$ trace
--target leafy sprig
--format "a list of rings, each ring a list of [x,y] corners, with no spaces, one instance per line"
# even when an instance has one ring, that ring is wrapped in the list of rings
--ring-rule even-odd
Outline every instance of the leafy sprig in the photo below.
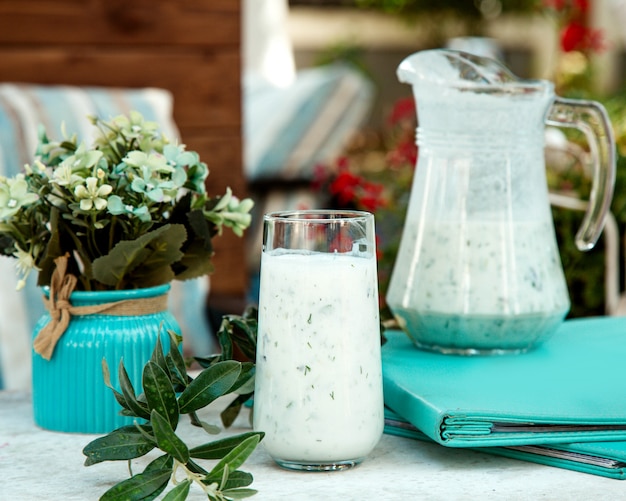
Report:
[[[216,433],[216,427],[201,420],[196,412],[222,396],[241,389],[253,379],[254,365],[227,359],[216,361],[206,368],[194,379],[188,374],[185,362],[178,349],[179,339],[171,332],[170,349],[166,354],[159,339],[150,359],[144,367],[142,378],[143,393],[137,395],[122,361],[118,367],[119,391],[112,386],[108,366],[103,361],[103,369],[106,383],[112,390],[117,401],[122,407],[122,415],[138,417],[136,424],[122,427],[89,443],[82,451],[86,456],[85,466],[89,466],[105,461],[128,461],[131,477],[117,484],[103,494],[100,501],[152,500],[164,492],[170,483],[174,486],[163,499],[168,501],[186,499],[192,485],[199,486],[211,501],[242,499],[257,493],[249,487],[253,480],[252,474],[238,470],[265,435],[261,432],[249,432],[190,447],[175,433],[182,414],[189,414],[192,424],[203,427],[208,433]],[[162,453],[138,473],[132,473],[131,460],[143,456],[158,448]],[[196,460],[218,460],[209,471]]]
[[[251,306],[246,309],[242,315],[224,315],[219,329],[216,335],[221,349],[220,354],[206,358],[196,357],[196,361],[203,367],[210,367],[215,364],[228,360],[236,359],[254,362],[256,358],[258,318],[258,310]],[[254,373],[252,372],[251,377],[237,388],[236,392],[238,395],[221,413],[222,424],[226,427],[230,426],[238,416],[243,406],[252,396],[254,392]]]

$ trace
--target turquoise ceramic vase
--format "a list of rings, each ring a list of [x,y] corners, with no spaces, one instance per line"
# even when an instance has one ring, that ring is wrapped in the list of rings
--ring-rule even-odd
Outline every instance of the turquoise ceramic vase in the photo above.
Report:
[[[102,360],[106,360],[109,368],[112,385],[119,390],[117,374],[119,364],[122,360],[137,394],[141,392],[141,381],[143,366],[150,359],[159,335],[166,351],[170,346],[168,330],[174,331],[180,335],[180,328],[175,318],[167,309],[166,302],[163,310],[148,314],[128,315],[93,314],[72,316],[67,328],[55,346],[53,356],[48,361],[33,350],[32,368],[33,382],[33,406],[35,423],[45,429],[66,432],[97,433],[107,433],[121,426],[132,424],[136,418],[120,416],[121,407],[117,402],[111,389],[106,386],[103,375]],[[70,301],[73,307],[101,305],[133,299],[147,299],[166,295],[171,287],[167,285],[141,289],[97,292],[79,291],[70,293]],[[35,327],[34,338],[47,325],[52,316],[46,312]]]

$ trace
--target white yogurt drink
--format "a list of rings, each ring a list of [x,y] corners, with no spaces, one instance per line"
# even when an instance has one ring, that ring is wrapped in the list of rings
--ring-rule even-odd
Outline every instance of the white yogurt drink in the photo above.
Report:
[[[401,249],[398,260],[412,265],[395,270],[387,296],[387,301],[399,322],[419,347],[454,353],[487,353],[497,351],[524,351],[556,330],[569,310],[569,298],[551,221],[508,222],[466,221],[462,224],[437,221],[437,223],[406,224],[406,244]]]
[[[254,428],[266,434],[262,443],[277,463],[288,468],[308,470],[326,470],[339,469],[357,464],[373,449],[381,437],[384,425],[376,261],[374,253],[360,254],[356,244],[354,252],[323,252],[274,250],[262,254],[254,412]]]

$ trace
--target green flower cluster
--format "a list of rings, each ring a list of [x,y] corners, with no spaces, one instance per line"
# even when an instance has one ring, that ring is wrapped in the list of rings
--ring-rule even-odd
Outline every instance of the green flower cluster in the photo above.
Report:
[[[196,152],[186,150],[184,145],[171,143],[159,131],[156,123],[145,120],[139,112],[132,112],[107,121],[94,117],[88,117],[97,129],[93,145],[90,149],[74,135],[70,137],[64,132],[63,141],[51,141],[41,127],[35,162],[13,178],[0,177],[0,251],[16,258],[21,287],[31,270],[39,270],[39,285],[49,285],[56,258],[69,253],[72,273],[79,278],[79,288],[86,290],[124,289],[158,285],[174,279],[194,278],[211,272],[212,238],[227,227],[240,237],[250,223],[251,199],[238,200],[228,188],[224,196],[212,198],[207,195],[206,182],[209,171]]]

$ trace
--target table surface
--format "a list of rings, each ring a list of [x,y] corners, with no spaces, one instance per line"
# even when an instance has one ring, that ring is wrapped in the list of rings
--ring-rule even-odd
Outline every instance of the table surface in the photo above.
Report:
[[[454,449],[395,436],[384,435],[372,454],[360,465],[350,470],[324,473],[294,472],[282,469],[274,464],[260,444],[241,469],[254,475],[253,487],[259,491],[251,500],[259,501],[288,499],[300,501],[326,499],[356,500],[360,501],[413,499],[428,500],[474,499],[489,500],[557,500],[626,499],[626,482],[487,454],[465,449]],[[109,462],[85,467],[82,448],[98,435],[57,433],[39,429],[33,422],[31,399],[29,393],[2,391],[0,397],[0,499],[24,501],[36,499],[53,501],[96,500],[111,486],[129,476],[126,462]],[[177,429],[190,444],[199,444],[214,440],[202,431],[190,426],[185,419]],[[203,411],[202,418],[219,425],[219,412],[228,403],[219,400]],[[241,414],[234,425],[215,438],[249,431],[249,417]],[[193,490],[189,500],[207,499],[199,490]]]

